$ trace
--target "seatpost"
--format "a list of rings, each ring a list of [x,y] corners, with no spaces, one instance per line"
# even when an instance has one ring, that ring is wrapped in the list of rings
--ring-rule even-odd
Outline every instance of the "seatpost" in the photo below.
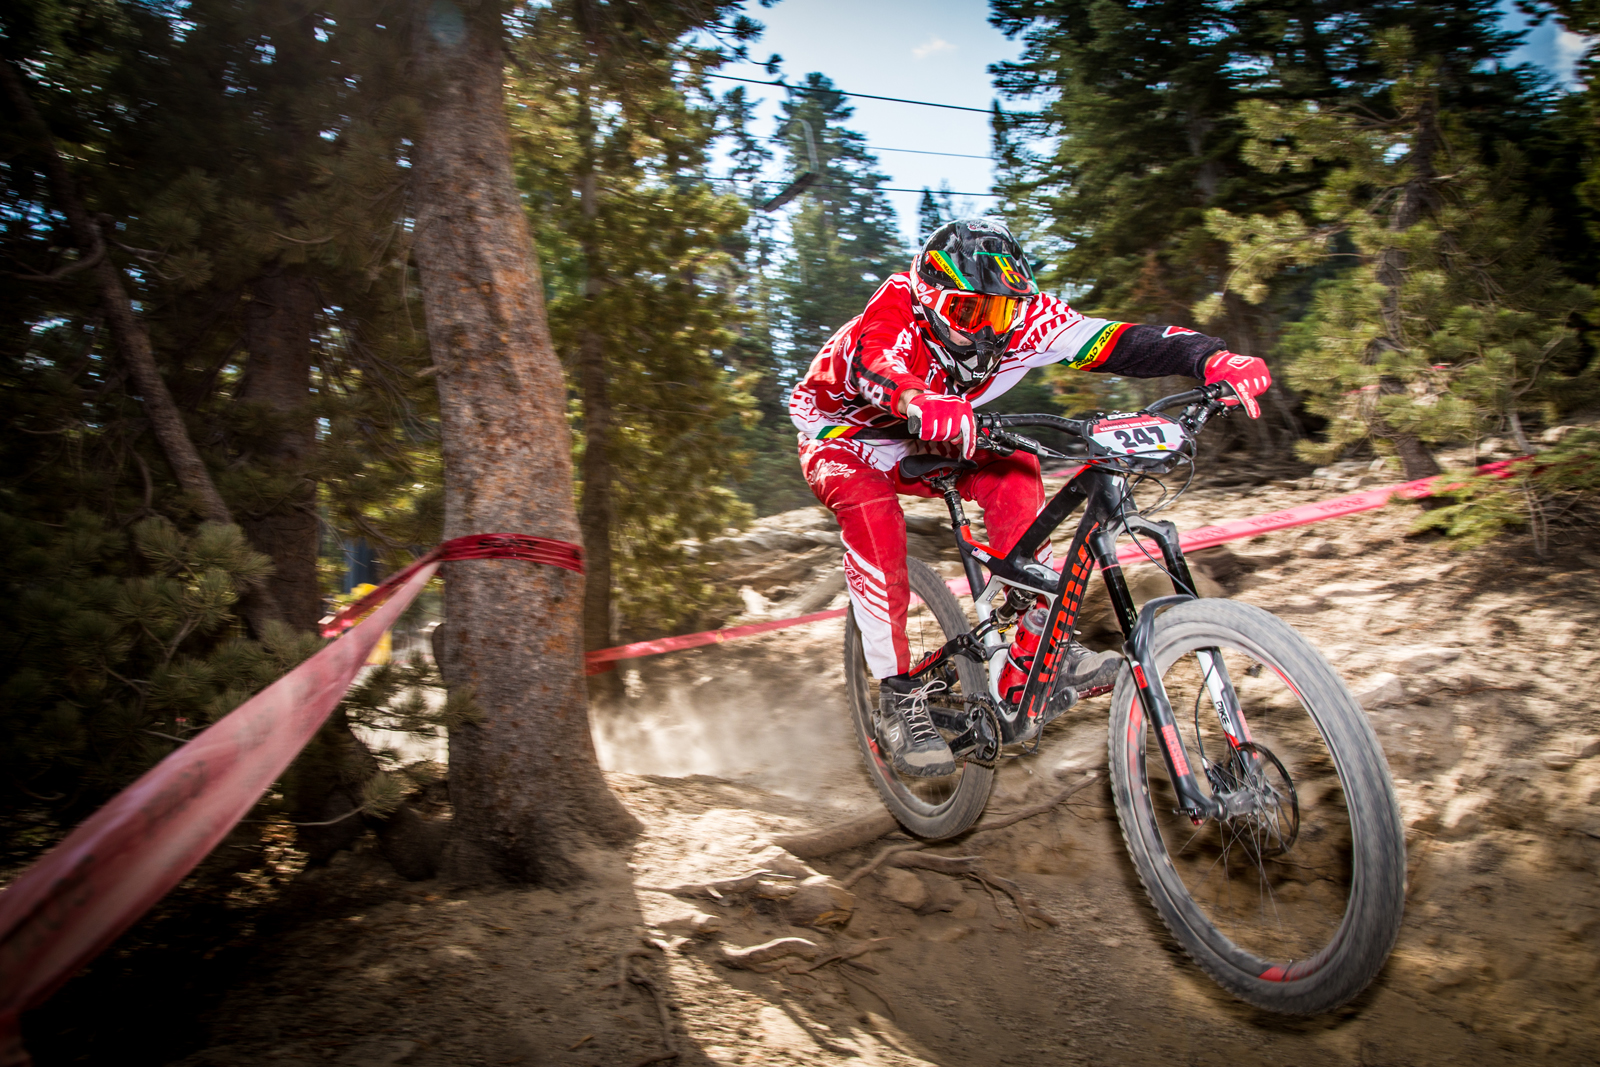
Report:
[[[972,556],[967,546],[971,543],[970,522],[964,513],[960,496],[956,486],[957,474],[953,472],[947,475],[925,479],[931,486],[941,493],[952,519],[953,528],[956,534],[964,571],[968,581],[972,597],[976,601],[987,584],[980,566]]]

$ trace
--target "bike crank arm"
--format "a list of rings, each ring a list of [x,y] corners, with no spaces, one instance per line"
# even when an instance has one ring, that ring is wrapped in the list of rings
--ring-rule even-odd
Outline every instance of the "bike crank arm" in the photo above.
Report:
[[[951,666],[954,656],[965,656],[982,665],[987,666],[989,652],[981,643],[974,632],[965,632],[951,639],[939,648],[928,652],[908,673],[908,677],[915,680],[928,674]]]

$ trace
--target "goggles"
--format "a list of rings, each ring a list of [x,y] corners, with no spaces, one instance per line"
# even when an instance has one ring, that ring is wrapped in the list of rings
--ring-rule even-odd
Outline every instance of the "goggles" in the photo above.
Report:
[[[939,314],[952,328],[965,334],[975,334],[987,326],[1001,337],[1015,327],[1025,302],[1015,297],[942,290],[932,303],[932,310]]]

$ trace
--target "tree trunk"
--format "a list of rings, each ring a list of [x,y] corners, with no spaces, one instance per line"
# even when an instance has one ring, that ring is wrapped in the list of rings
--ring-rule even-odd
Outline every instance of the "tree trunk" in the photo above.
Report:
[[[572,502],[572,470],[563,376],[550,340],[529,227],[513,179],[502,85],[503,63],[499,7],[484,3],[463,11],[444,0],[418,0],[415,57],[426,100],[414,164],[415,258],[420,272],[430,345],[438,369],[445,476],[445,537],[482,532],[516,532],[572,541],[580,535]],[[441,666],[448,684],[474,691],[482,719],[450,731],[450,790],[455,826],[446,868],[454,877],[557,883],[581,876],[578,853],[596,838],[618,844],[638,828],[600,776],[588,727],[582,653],[583,578],[566,570],[512,561],[448,563]]]
[[[580,92],[580,144],[583,160],[577,189],[584,229],[581,238],[585,276],[585,319],[577,353],[579,386],[582,403],[585,448],[582,463],[583,489],[579,517],[585,551],[586,585],[584,608],[584,638],[587,651],[612,645],[612,558],[611,545],[613,510],[612,411],[608,387],[605,340],[597,329],[597,303],[604,289],[606,272],[596,230],[598,211],[597,166],[594,154],[594,126],[587,92]],[[614,671],[599,677],[614,683]]]
[[[266,513],[241,516],[241,525],[254,548],[272,558],[274,570],[267,587],[282,610],[284,621],[299,631],[313,631],[323,609],[317,576],[319,537],[315,484],[303,477],[315,447],[315,430],[308,406],[311,384],[312,338],[321,301],[315,283],[302,272],[276,264],[251,284],[251,299],[244,309],[244,344],[248,355],[237,399],[269,406],[281,420],[279,436],[255,460],[296,481],[296,488]],[[285,792],[299,847],[307,852],[310,865],[319,866],[350,845],[367,829],[367,822],[352,813],[360,806],[364,784],[380,769],[377,761],[352,730],[343,712],[335,712],[301,753],[285,778]]]
[[[317,581],[319,535],[315,484],[304,476],[315,447],[314,427],[308,407],[311,382],[312,338],[320,300],[315,283],[302,273],[277,265],[252,284],[252,299],[244,311],[245,346],[249,356],[237,398],[271,407],[282,421],[281,433],[266,454],[257,458],[296,483],[294,489],[265,514],[243,516],[241,524],[254,547],[272,558],[275,570],[267,585],[289,625],[305,632],[314,629],[323,607]]]
[[[612,414],[606,376],[604,340],[590,328],[582,331],[579,354],[579,376],[584,418],[585,447],[582,464],[583,492],[579,518],[585,552],[586,589],[583,615],[585,648],[592,651],[612,645],[612,555],[611,548],[613,469],[611,457]]]
[[[1436,103],[1430,99],[1419,110],[1411,148],[1413,172],[1399,193],[1388,229],[1396,235],[1412,227],[1437,205],[1437,197],[1432,185],[1437,172],[1435,159],[1441,143]],[[1401,293],[1407,268],[1407,256],[1401,248],[1391,245],[1380,254],[1375,275],[1386,291],[1381,308],[1386,334],[1372,342],[1368,357],[1375,364],[1385,350],[1403,350],[1405,346]],[[1413,434],[1395,430],[1376,412],[1368,422],[1374,436],[1388,440],[1396,450],[1408,481],[1439,474],[1441,468],[1427,445]],[[1403,393],[1405,386],[1399,379],[1385,376],[1379,380],[1378,397]]]
[[[34,107],[23,77],[8,60],[0,60],[0,82],[26,125],[34,127],[57,204],[68,222],[85,269],[89,269],[100,292],[103,309],[122,359],[156,437],[181,489],[189,496],[203,520],[231,526],[233,518],[187,431],[187,426],[160,373],[148,335],[129,298],[119,269],[110,259],[99,224],[89,212],[44,120]],[[268,587],[249,591],[240,603],[241,611],[252,631],[259,637],[270,623],[283,617]]]

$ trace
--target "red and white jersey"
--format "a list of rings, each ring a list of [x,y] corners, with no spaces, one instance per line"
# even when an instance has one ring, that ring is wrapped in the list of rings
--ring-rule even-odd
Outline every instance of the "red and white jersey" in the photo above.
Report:
[[[852,439],[875,468],[887,471],[908,454],[936,450],[938,446],[918,441],[877,439],[874,431],[902,431],[906,420],[895,412],[902,392],[911,390],[945,394],[956,393],[929,348],[935,343],[915,316],[910,273],[897,273],[884,282],[861,314],[841,327],[822,347],[790,397],[790,416],[804,440]],[[994,374],[964,396],[976,408],[1009,391],[1029,369],[1063,361],[1075,369],[1148,377],[1178,374],[1201,377],[1203,358],[1225,347],[1222,341],[1184,328],[1141,325],[1085,316],[1055,297],[1043,293],[1028,303]]]

